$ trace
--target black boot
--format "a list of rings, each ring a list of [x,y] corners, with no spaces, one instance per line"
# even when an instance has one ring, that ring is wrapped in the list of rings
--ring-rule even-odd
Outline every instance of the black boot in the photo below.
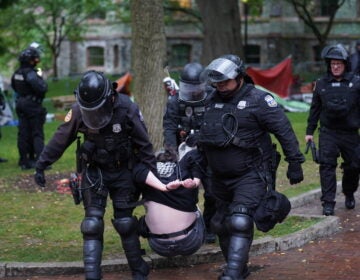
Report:
[[[229,279],[234,280],[241,280],[245,279],[244,277],[248,276],[247,261],[248,263],[248,256],[251,243],[251,239],[246,238],[237,236],[232,236],[230,240],[229,248],[228,249],[227,266],[224,272],[222,277],[226,277],[224,278],[220,278],[221,280],[225,280]],[[231,278],[225,278],[230,276]]]
[[[149,265],[143,260],[142,255],[142,249],[141,251],[139,236],[137,232],[137,225],[138,223],[136,217],[126,217],[123,218],[112,220],[114,226],[117,231],[120,235],[124,251],[130,268],[132,272],[132,276],[133,280],[146,280],[148,275],[150,271]]]
[[[334,211],[335,203],[336,202],[323,202],[322,207],[323,205],[323,215],[328,216],[332,216],[336,213]]]
[[[100,280],[102,276],[101,269],[101,263],[103,244],[102,246],[102,241],[98,240],[84,240],[83,249],[84,268],[85,272],[85,276],[87,280]]]
[[[349,194],[345,196],[345,205],[347,209],[354,209],[355,207],[355,201],[354,194]]]

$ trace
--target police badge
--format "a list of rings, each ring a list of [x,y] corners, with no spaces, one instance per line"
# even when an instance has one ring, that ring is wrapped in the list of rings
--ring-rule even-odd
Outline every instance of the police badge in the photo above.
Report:
[[[113,124],[112,132],[113,131],[115,133],[120,133],[122,130],[121,124]]]

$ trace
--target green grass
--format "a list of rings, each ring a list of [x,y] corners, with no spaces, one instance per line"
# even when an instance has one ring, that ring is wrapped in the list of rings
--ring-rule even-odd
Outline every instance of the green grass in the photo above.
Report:
[[[22,172],[18,166],[17,135],[17,127],[2,127],[2,138],[0,142],[0,156],[8,159],[8,163],[1,163],[0,176],[0,194],[2,198],[0,206],[0,261],[77,261],[82,259],[82,240],[80,230],[80,226],[83,216],[82,206],[74,204],[70,195],[46,191],[33,192],[19,189],[15,186],[18,180],[23,180],[33,191],[36,187],[32,178],[33,170]],[[306,157],[307,161],[303,165],[305,179],[301,184],[290,186],[286,176],[287,164],[282,158],[278,172],[277,183],[277,189],[291,197],[315,188],[319,186],[318,166],[312,162],[310,153]],[[111,223],[112,213],[111,203],[109,203],[105,217],[105,229],[104,260],[122,253],[120,240]],[[301,219],[297,217],[290,217],[266,234],[256,231],[255,238],[267,236],[277,236],[291,233],[307,227],[318,221],[313,219]],[[57,96],[71,94],[78,83],[78,79],[69,79],[64,81],[60,81],[49,84],[49,91],[45,104],[49,112],[64,116],[67,112],[53,108],[50,98]],[[68,148],[60,159],[53,165],[51,170],[46,171],[46,175],[62,173],[69,174],[75,170],[75,152],[76,144],[74,143]],[[301,150],[306,150],[304,141],[307,113],[291,113],[287,115],[292,123],[300,144]],[[61,121],[55,121],[45,124],[45,143],[49,140]],[[135,212],[138,217],[144,213],[143,207],[138,207]],[[150,250],[145,239],[142,243],[146,250]],[[203,204],[203,196],[200,195],[200,208]],[[277,149],[281,150],[279,144]]]

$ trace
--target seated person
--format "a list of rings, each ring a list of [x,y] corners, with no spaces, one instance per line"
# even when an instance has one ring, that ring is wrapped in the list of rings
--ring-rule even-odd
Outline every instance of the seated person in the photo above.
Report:
[[[157,167],[159,179],[143,165],[139,164],[135,166],[134,171],[135,181],[142,184],[147,184],[143,188],[143,197],[145,200],[144,206],[146,211],[146,215],[140,218],[140,233],[143,237],[148,238],[149,244],[153,251],[162,256],[171,257],[178,255],[189,255],[193,254],[204,244],[205,228],[201,212],[197,209],[198,197],[198,186],[200,185],[203,174],[201,158],[197,150],[192,148],[188,148],[186,154],[180,153],[179,161],[177,161],[177,155],[168,151],[161,153],[157,156]]]

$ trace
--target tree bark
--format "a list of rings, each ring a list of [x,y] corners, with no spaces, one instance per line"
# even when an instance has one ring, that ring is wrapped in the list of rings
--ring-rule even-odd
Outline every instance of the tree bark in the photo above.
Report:
[[[136,103],[138,103],[143,114],[149,132],[150,138],[156,150],[163,146],[162,119],[167,98],[162,81],[165,76],[164,67],[166,56],[166,41],[163,14],[163,0],[131,0],[132,32],[132,72],[134,78],[132,92]]]
[[[239,9],[239,5],[237,0],[228,0],[224,1],[212,0],[196,0],[203,21],[204,29],[203,51],[202,53],[201,62],[206,65],[215,58],[225,54],[235,54],[243,58],[243,50],[241,34],[241,23]]]

